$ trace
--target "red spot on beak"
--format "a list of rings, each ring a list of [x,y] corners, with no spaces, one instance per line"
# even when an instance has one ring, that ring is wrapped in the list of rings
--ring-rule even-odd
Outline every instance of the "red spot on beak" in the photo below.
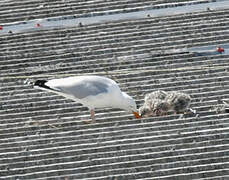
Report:
[[[36,25],[36,27],[40,27],[41,26],[38,22]]]
[[[224,52],[224,49],[220,47],[217,47],[217,52],[222,53]]]
[[[137,119],[141,117],[138,112],[133,112],[134,115]]]
[[[3,28],[4,27],[0,26],[0,30],[3,30]]]

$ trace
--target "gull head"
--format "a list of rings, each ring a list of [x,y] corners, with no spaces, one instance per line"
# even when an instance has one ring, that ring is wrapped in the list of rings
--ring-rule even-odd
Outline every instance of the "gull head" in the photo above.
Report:
[[[140,118],[140,116],[138,112],[136,104],[133,98],[124,92],[122,92],[122,94],[124,98],[123,105],[122,103],[123,109],[124,109],[129,112],[132,112],[136,118]]]

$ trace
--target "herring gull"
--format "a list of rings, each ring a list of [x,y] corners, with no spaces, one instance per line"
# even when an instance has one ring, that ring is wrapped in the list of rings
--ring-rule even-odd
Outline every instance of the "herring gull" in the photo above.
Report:
[[[76,76],[58,79],[48,80],[36,80],[34,83],[34,87],[61,95],[67,98],[77,102],[89,108],[91,116],[92,121],[95,122],[95,115],[94,108],[106,108],[108,107],[113,108],[117,108],[125,110],[134,114],[136,118],[140,118],[137,109],[136,104],[133,98],[126,93],[121,91],[117,83],[113,80],[105,77],[99,76],[95,76],[89,75],[91,76]]]

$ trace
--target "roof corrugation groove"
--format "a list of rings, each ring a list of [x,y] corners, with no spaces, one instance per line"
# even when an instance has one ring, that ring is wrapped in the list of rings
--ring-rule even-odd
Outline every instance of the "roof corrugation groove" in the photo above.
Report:
[[[228,28],[229,9],[199,12],[172,16],[114,22],[80,27],[64,28],[4,35],[0,37],[0,129],[0,179],[41,179],[63,179],[114,180],[155,179],[159,180],[220,179],[229,179],[229,127],[228,112],[219,110],[221,99],[229,100],[229,69],[227,48],[225,54],[199,56],[194,53],[182,52],[183,48],[186,52],[192,47],[225,44],[229,43]],[[191,106],[198,114],[175,115],[171,112],[166,116],[135,119],[129,114],[119,109],[112,109],[96,110],[97,123],[91,124],[84,124],[89,117],[88,109],[80,105],[57,95],[33,89],[31,85],[24,84],[25,79],[54,78],[90,73],[107,76],[117,81],[123,89],[135,98],[138,106],[142,105],[145,94],[157,89],[168,90],[178,90],[191,94],[192,98]],[[99,1],[97,5],[88,1],[34,1],[9,1],[1,2],[0,12],[8,13],[14,8],[13,13],[18,13],[17,17],[6,19],[6,23],[20,20],[55,16],[63,11],[67,15],[74,15],[68,9],[70,4],[73,9],[82,6],[77,12],[89,8],[93,11],[111,10],[111,7],[117,7],[116,11],[125,11],[122,6],[128,6],[138,10],[151,4],[163,7],[177,1],[144,1],[140,7],[138,1],[110,1]],[[48,3],[53,12],[50,16],[40,9],[44,9]],[[31,11],[35,6],[39,6],[37,16],[33,15]],[[207,1],[192,1],[193,4]],[[191,1],[180,1],[180,3],[191,3]],[[86,13],[80,15],[86,16]]]
[[[4,1],[0,2],[0,23],[10,23],[20,21],[24,21],[45,18],[51,18],[59,16],[72,16],[77,17],[88,16],[92,16],[95,14],[100,15],[126,12],[130,12],[137,11],[145,9],[155,9],[169,7],[180,6],[190,4],[195,4],[212,2],[208,0],[171,0],[170,1],[164,0],[147,0],[143,1],[131,0],[118,0],[114,1],[110,0],[92,1],[80,1],[70,0],[66,1],[60,0],[53,0],[49,1],[41,0],[37,0],[23,1],[17,0],[15,1]]]

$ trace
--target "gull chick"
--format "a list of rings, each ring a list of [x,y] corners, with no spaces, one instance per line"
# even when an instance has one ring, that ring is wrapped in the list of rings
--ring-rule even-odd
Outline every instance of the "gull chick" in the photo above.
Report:
[[[168,92],[168,94],[165,99],[166,102],[170,104],[172,110],[176,112],[174,113],[184,113],[189,107],[191,102],[191,98],[190,95],[176,91],[170,91],[172,92]]]
[[[149,117],[153,115],[159,116],[164,115],[168,112],[171,108],[170,104],[163,100],[159,99],[153,99],[149,100],[148,98],[147,104],[146,102],[141,108],[140,106],[139,113],[141,117]]]
[[[183,93],[176,91],[167,92],[162,90],[157,90],[145,95],[144,101],[145,100],[144,104],[139,110],[139,114],[143,117],[148,117],[153,115],[157,115],[158,116],[167,114],[168,111],[175,111],[175,113],[184,113],[189,108],[189,109],[192,113],[194,111],[190,108],[188,107],[190,106],[191,98],[188,94]]]
[[[147,103],[151,101],[153,100],[151,99],[157,99],[164,100],[168,94],[167,93],[166,91],[160,90],[156,90],[158,91],[154,91],[150,93],[146,94],[144,99],[145,103]]]

